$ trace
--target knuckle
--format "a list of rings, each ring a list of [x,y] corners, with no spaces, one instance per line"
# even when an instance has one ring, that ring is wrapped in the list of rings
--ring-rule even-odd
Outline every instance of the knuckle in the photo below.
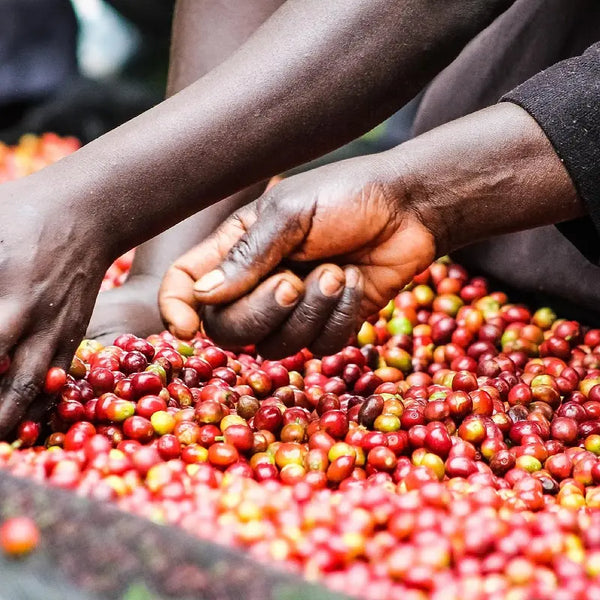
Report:
[[[324,320],[323,314],[326,314],[328,308],[324,302],[307,300],[306,302],[302,303],[294,313],[293,324],[296,327],[306,330],[310,329],[312,330],[321,328]]]
[[[331,315],[329,322],[329,327],[335,330],[340,329],[348,329],[353,327],[358,315],[358,303],[353,300],[345,301],[340,302]]]
[[[238,265],[245,266],[252,264],[254,253],[253,245],[251,244],[247,234],[246,234],[230,249],[225,261],[234,263]]]
[[[41,393],[41,383],[34,381],[27,377],[19,375],[17,375],[8,383],[9,392],[16,396],[18,403],[29,404]]]

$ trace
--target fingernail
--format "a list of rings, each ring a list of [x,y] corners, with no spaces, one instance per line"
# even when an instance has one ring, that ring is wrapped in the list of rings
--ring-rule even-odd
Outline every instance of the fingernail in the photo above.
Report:
[[[223,283],[225,278],[222,269],[216,269],[211,271],[205,275],[196,282],[194,286],[194,291],[201,293],[206,293],[210,292]]]
[[[344,279],[341,279],[339,275],[327,268],[319,277],[319,288],[322,294],[326,296],[333,296],[341,290],[344,284]]]
[[[355,288],[358,286],[360,278],[360,272],[355,268],[349,268],[345,270],[346,286],[350,288]]]
[[[274,296],[277,303],[278,304],[283,307],[287,307],[291,306],[297,302],[299,295],[298,291],[289,281],[283,280],[276,287]]]

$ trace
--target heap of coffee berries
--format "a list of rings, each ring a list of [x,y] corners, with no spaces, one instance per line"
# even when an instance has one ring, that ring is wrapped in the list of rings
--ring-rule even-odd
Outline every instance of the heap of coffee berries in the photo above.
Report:
[[[245,548],[260,560],[277,563],[357,597],[419,600],[548,599],[590,600],[600,598],[600,331],[558,318],[548,307],[533,311],[510,302],[504,293],[490,291],[485,278],[470,277],[461,266],[439,260],[361,329],[354,343],[335,355],[318,358],[305,350],[279,361],[262,360],[251,347],[238,354],[224,351],[202,336],[186,343],[165,332],[145,339],[122,334],[108,348],[88,339],[80,345],[68,373],[56,367],[47,372],[46,391],[59,397],[48,430],[37,422],[22,422],[16,442],[0,444],[0,466],[12,472],[102,501],[116,502],[121,508],[223,543]]]

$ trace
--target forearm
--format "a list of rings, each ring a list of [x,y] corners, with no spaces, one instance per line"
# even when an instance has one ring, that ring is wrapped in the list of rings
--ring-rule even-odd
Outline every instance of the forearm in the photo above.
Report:
[[[243,4],[230,0],[179,0],[174,17],[167,98],[177,93],[220,64],[242,45],[259,26],[282,4],[283,0],[247,0]],[[150,275],[160,279],[174,260],[208,235],[233,211],[262,193],[265,184],[258,184],[239,192],[196,214],[140,246],[137,250],[130,276]]]
[[[393,162],[402,175],[398,183],[425,225],[431,229],[436,240],[438,254],[444,254],[477,241],[497,235],[565,221],[584,215],[585,208],[563,164],[540,127],[526,111],[511,103],[502,103],[439,127],[381,155],[383,160]]]
[[[95,231],[113,255],[142,242],[202,208],[239,189],[320,154],[359,135],[390,114],[457,54],[461,47],[509,3],[505,0],[438,1],[408,0],[392,3],[382,0],[332,0],[326,4],[318,0],[289,0],[262,28],[227,61],[169,100],[86,146],[81,151],[50,168],[54,181],[68,179],[68,194],[61,209],[71,212],[76,201],[80,212],[94,215]]]

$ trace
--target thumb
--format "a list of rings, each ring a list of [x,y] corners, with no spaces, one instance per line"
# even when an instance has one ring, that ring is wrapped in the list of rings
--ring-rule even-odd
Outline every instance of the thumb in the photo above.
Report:
[[[164,276],[158,295],[158,303],[161,316],[166,326],[172,334],[181,339],[191,339],[199,329],[200,321],[196,308],[196,303],[193,292],[194,279],[189,275],[189,270],[185,269],[179,264],[181,260],[171,266]],[[189,258],[196,248],[184,255]]]
[[[274,190],[251,205],[255,211],[250,213],[245,208],[234,214],[215,234],[217,242],[227,252],[218,266],[202,276],[194,285],[195,299],[202,304],[219,304],[228,303],[238,299],[253,289],[264,277],[277,268],[281,261],[298,247],[304,240],[310,228],[312,212],[308,207],[295,208],[298,204],[276,202]],[[234,229],[242,233],[238,236],[225,236],[225,232]]]

